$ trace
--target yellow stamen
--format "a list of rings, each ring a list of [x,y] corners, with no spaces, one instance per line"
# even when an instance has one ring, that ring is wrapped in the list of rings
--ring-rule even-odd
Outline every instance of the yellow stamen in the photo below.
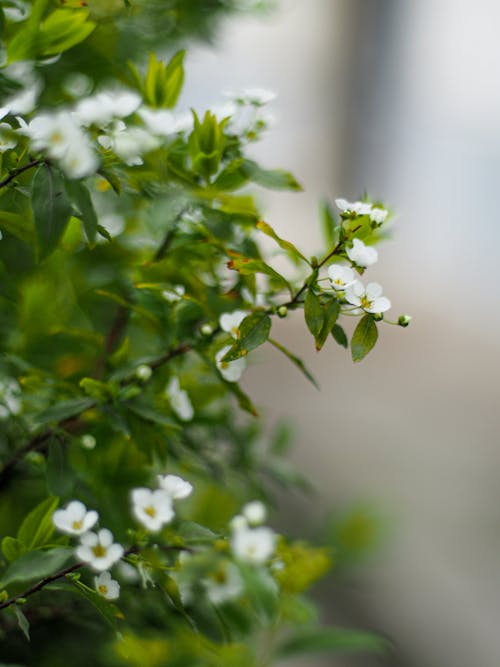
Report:
[[[147,506],[149,507],[144,508],[144,512],[149,516],[152,518],[154,518],[155,517],[157,513],[155,508],[151,506]]]
[[[104,557],[106,554],[106,548],[101,545],[97,545],[93,547],[92,546],[92,551],[97,558]]]
[[[102,584],[100,586],[99,584],[98,590],[100,594],[105,596],[107,594],[108,590],[106,586]]]
[[[72,528],[75,530],[79,530],[82,528],[83,524],[81,520],[77,521],[74,521],[72,524]]]

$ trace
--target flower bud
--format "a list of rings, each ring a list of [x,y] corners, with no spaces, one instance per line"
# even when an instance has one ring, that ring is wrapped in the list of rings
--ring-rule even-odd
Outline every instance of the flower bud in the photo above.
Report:
[[[285,318],[287,315],[287,307],[283,305],[277,309],[277,313],[278,317],[283,318]]]
[[[141,364],[136,368],[135,373],[136,377],[140,380],[145,381],[149,380],[152,374],[152,370],[151,367],[145,364]]]
[[[91,450],[95,448],[96,444],[96,440],[94,436],[90,434],[85,434],[81,436],[80,442],[82,447],[86,449]]]
[[[409,324],[412,318],[409,314],[404,314],[399,316],[398,321],[398,325],[403,327],[407,327]]]
[[[383,320],[384,316],[383,313],[374,313],[372,316],[374,320],[375,321],[379,321]]]
[[[205,323],[201,326],[200,330],[201,334],[205,336],[210,336],[213,332],[213,327],[210,323]]]

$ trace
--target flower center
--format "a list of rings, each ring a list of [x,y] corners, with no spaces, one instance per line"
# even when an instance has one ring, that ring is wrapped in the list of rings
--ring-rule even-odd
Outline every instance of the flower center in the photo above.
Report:
[[[81,520],[74,520],[72,524],[72,528],[75,530],[81,530],[83,523]]]
[[[144,512],[149,516],[152,518],[153,518],[156,516],[157,512],[155,508],[151,506],[147,506],[149,507],[144,508]]]
[[[373,302],[370,300],[365,296],[364,295],[361,299],[361,307],[365,309],[369,308],[371,307]]]
[[[98,586],[98,589],[99,593],[104,596],[108,593],[108,590],[106,586],[102,584]]]
[[[54,143],[58,143],[62,142],[63,138],[63,135],[59,132],[57,131],[53,133],[51,137],[51,141]]]
[[[96,558],[101,558],[105,556],[106,554],[106,549],[104,546],[100,545],[94,545],[96,546],[92,547],[92,551]]]

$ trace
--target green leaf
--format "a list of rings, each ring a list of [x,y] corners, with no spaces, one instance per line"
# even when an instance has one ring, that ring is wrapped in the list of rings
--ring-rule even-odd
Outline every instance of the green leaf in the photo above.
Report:
[[[83,182],[75,180],[66,180],[66,190],[69,196],[77,210],[74,214],[81,219],[89,245],[91,247],[94,247],[98,229],[98,220],[89,191]]]
[[[229,191],[238,189],[248,182],[248,176],[242,168],[243,159],[239,158],[229,164],[224,170],[220,172],[215,181],[213,182],[212,187],[222,191]]]
[[[185,55],[185,51],[183,50],[176,53],[172,58],[167,65],[157,59],[154,53],[150,53],[148,68],[145,79],[143,90],[145,98],[149,105],[155,108],[173,108],[176,103],[183,86],[184,78],[184,70],[183,63]]]
[[[299,259],[309,264],[309,262],[301,252],[296,248],[294,244],[279,237],[270,225],[265,222],[261,220],[257,222],[257,228],[268,236],[274,239],[278,245],[296,260]]]
[[[39,259],[42,260],[49,256],[56,248],[66,228],[72,213],[72,208],[66,197],[63,181],[59,173],[47,165],[43,165],[36,171],[32,185],[32,203],[35,226],[38,244]]]
[[[305,654],[324,653],[336,654],[357,653],[382,653],[388,651],[389,645],[385,639],[373,633],[340,628],[312,628],[299,631],[291,638],[282,643],[276,650],[276,656],[282,659]]]
[[[316,348],[319,352],[323,346],[327,338],[335,324],[338,318],[340,310],[340,304],[336,298],[332,298],[323,305],[324,313],[324,323],[319,333],[316,337]]]
[[[0,229],[5,231],[14,236],[27,243],[34,243],[35,239],[35,230],[32,221],[27,216],[7,211],[0,211]]]
[[[289,350],[275,340],[270,338],[269,337],[268,342],[285,355],[288,359],[294,363],[310,382],[319,390],[319,386],[313,375],[310,373],[304,364],[301,359],[292,354]]]
[[[313,290],[309,288],[306,293],[304,304],[304,314],[306,323],[311,333],[317,341],[324,325],[325,319],[324,313],[319,296],[315,294]]]
[[[238,359],[267,341],[271,328],[271,319],[265,312],[255,312],[246,317],[241,323],[239,327],[239,337],[231,348],[222,359],[223,362],[229,362]]]
[[[29,623],[26,617],[19,606],[16,604],[12,607],[14,608],[14,612],[16,616],[19,627],[25,636],[28,641],[30,641],[29,628]]]
[[[361,361],[370,351],[374,346],[378,337],[378,329],[372,316],[368,314],[365,314],[358,323],[351,339],[351,348],[352,358],[354,362]]]
[[[340,226],[336,226],[334,213],[329,200],[325,200],[320,203],[320,214],[323,234],[328,247],[334,247],[337,245],[339,238]]]
[[[110,626],[114,629],[116,629],[117,621],[118,618],[123,617],[118,608],[112,603],[104,598],[95,591],[87,586],[77,579],[72,579],[71,582],[76,588],[83,598],[85,598],[99,613]]]
[[[176,536],[180,536],[183,540],[184,544],[188,545],[201,544],[212,544],[218,537],[218,535],[208,528],[192,521],[181,521],[175,531]]]
[[[47,460],[46,471],[47,488],[51,494],[64,497],[69,495],[74,485],[74,477],[68,463],[66,449],[57,438],[52,438],[50,442]]]
[[[69,559],[74,553],[74,549],[69,547],[55,547],[49,550],[37,550],[28,552],[12,563],[1,578],[2,584],[5,588],[15,583],[20,583],[43,579],[57,572]]]
[[[331,334],[335,341],[341,346],[347,349],[348,345],[348,339],[346,334],[341,325],[336,324],[332,327]]]
[[[7,536],[3,538],[1,545],[3,553],[6,559],[10,562],[15,560],[19,558],[26,550],[25,546],[18,538]]]
[[[52,516],[54,511],[58,505],[59,501],[59,497],[48,497],[38,505],[26,516],[18,530],[17,537],[19,541],[26,545],[29,550],[45,545],[50,539],[54,532],[54,525],[52,520]]]
[[[241,390],[237,383],[223,380],[223,381],[230,393],[234,395],[237,401],[240,408],[253,416],[257,417],[258,413],[251,400],[247,394]]]
[[[180,431],[180,426],[166,416],[147,405],[140,403],[134,403],[130,402],[126,404],[127,409],[142,419],[162,426],[173,431]]]
[[[277,611],[278,602],[277,597],[277,588],[274,580],[268,572],[262,568],[256,568],[243,563],[239,563],[239,567],[240,573],[244,582],[246,594],[255,611],[262,617],[267,620],[273,619]]]
[[[42,22],[37,39],[37,51],[39,56],[49,56],[58,54],[69,49],[85,40],[95,28],[96,24],[88,20],[89,12],[85,9],[78,10],[68,9],[56,9]]]
[[[244,257],[240,255],[235,256],[227,264],[228,268],[237,271],[243,275],[253,275],[256,273],[261,273],[272,277],[275,281],[284,286],[291,292],[292,291],[288,281],[271,267],[261,260]]]
[[[242,163],[242,168],[249,178],[256,183],[267,188],[276,189],[284,189],[298,191],[302,190],[302,186],[298,183],[291,173],[281,170],[267,170],[262,168],[254,161],[245,159]]]
[[[56,422],[60,422],[70,418],[79,416],[86,410],[95,406],[95,401],[91,398],[77,398],[60,402],[40,413],[35,419],[37,425],[41,425]]]

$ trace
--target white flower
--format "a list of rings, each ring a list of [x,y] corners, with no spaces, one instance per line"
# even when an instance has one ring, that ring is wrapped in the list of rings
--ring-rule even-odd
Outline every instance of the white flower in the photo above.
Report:
[[[242,321],[246,318],[249,313],[241,310],[236,310],[230,313],[225,313],[220,316],[219,321],[220,326],[223,331],[230,333],[233,338],[237,339],[239,336],[239,327]]]
[[[165,391],[165,393],[174,411],[182,421],[190,421],[194,415],[194,410],[192,404],[186,391],[180,388],[179,379],[176,377],[172,377],[169,382]]]
[[[162,137],[167,137],[173,134],[189,130],[192,128],[193,121],[191,114],[184,113],[182,114],[176,114],[170,111],[162,109],[155,110],[142,107],[138,112],[148,130],[153,134]]]
[[[229,600],[237,598],[244,590],[243,582],[238,569],[233,563],[228,562],[221,565],[218,570],[203,580],[208,599],[214,604],[220,604]]]
[[[102,147],[106,149],[110,149],[129,166],[134,166],[143,164],[142,155],[157,148],[159,144],[158,140],[143,128],[135,126],[127,127],[123,121],[116,121],[107,134],[100,135],[97,140]]]
[[[343,291],[350,285],[355,282],[355,272],[349,267],[338,264],[331,264],[328,269],[328,275],[333,288],[337,291]]]
[[[378,224],[382,224],[386,219],[388,215],[388,211],[380,207],[373,207],[370,213],[370,219],[374,222]]]
[[[130,115],[136,111],[140,105],[141,99],[137,93],[127,90],[116,90],[114,91],[102,91],[93,96],[80,100],[74,109],[74,114],[80,123],[85,126],[95,125],[102,128],[109,124],[114,118],[124,118]]]
[[[256,106],[262,106],[274,100],[277,96],[275,92],[260,88],[248,88],[250,89],[245,89],[233,91],[225,91],[224,94],[232,99],[238,104],[246,104]]]
[[[164,525],[169,523],[174,517],[174,512],[171,497],[163,490],[153,490],[146,488],[137,488],[132,490],[131,496],[133,505],[132,509],[134,514],[137,519],[144,527],[153,532],[159,531]]]
[[[222,361],[223,358],[232,346],[229,345],[222,348],[216,355],[215,359],[217,368],[224,379],[229,382],[238,382],[246,368],[246,360],[243,356],[236,360],[229,362]]]
[[[346,253],[348,257],[352,262],[361,267],[367,267],[374,264],[378,261],[378,253],[376,249],[370,246],[366,246],[360,239],[354,239],[353,244],[351,248],[346,248]]]
[[[160,488],[173,500],[178,500],[186,498],[192,493],[193,489],[192,484],[176,475],[169,474],[167,475],[158,475],[158,483]]]
[[[277,536],[271,528],[261,526],[256,528],[242,528],[235,531],[231,539],[231,548],[234,556],[242,561],[254,564],[263,564],[272,556],[275,550]]]
[[[258,501],[253,501],[244,505],[242,509],[242,514],[249,524],[252,525],[262,524],[265,520],[267,515],[267,510],[265,506],[262,502]]]
[[[185,287],[182,285],[177,285],[171,290],[162,290],[162,296],[167,302],[171,303],[175,303],[181,300],[185,293]]]
[[[123,547],[119,544],[113,542],[113,534],[107,529],[101,529],[96,533],[92,532],[88,532],[82,535],[80,539],[80,545],[76,550],[76,556],[87,564],[96,571],[101,572],[109,569],[115,563],[120,560],[124,553]]]
[[[65,533],[75,535],[82,535],[91,529],[96,523],[98,519],[98,513],[93,510],[89,511],[83,503],[77,500],[69,502],[65,509],[59,509],[54,512],[52,518],[54,524],[58,530]]]
[[[120,585],[116,580],[112,579],[111,574],[107,571],[103,571],[100,575],[95,577],[94,579],[96,591],[103,597],[108,600],[113,600],[119,598]]]
[[[29,15],[31,11],[31,7],[28,3],[21,0],[15,0],[9,4],[16,5],[13,7],[4,7],[3,10],[6,19],[13,22],[17,22],[25,20]]]
[[[0,123],[0,153],[4,154],[3,153],[13,148],[17,145],[17,140],[15,136],[14,132],[11,126],[7,123]]]
[[[21,411],[21,389],[17,381],[13,378],[5,378],[0,381],[0,419],[5,419],[12,415],[18,415]]]
[[[369,215],[372,209],[372,205],[370,203],[358,201],[354,202],[350,202],[344,199],[340,198],[335,200],[336,205],[342,212],[353,213],[357,215]]]
[[[348,302],[353,305],[361,308],[368,313],[382,313],[386,311],[391,307],[391,303],[389,299],[382,296],[383,288],[377,283],[373,282],[368,284],[366,290],[360,281],[357,281],[345,291],[345,297]]]
[[[59,161],[62,168],[69,178],[80,178],[93,174],[97,168],[98,160],[90,146],[88,138],[76,123],[71,114],[64,110],[54,114],[39,114],[21,131],[29,136],[33,150],[38,151],[46,151],[48,156]]]
[[[248,522],[246,518],[241,514],[236,515],[230,520],[229,525],[232,531],[236,531],[240,530],[244,528],[248,528]]]

